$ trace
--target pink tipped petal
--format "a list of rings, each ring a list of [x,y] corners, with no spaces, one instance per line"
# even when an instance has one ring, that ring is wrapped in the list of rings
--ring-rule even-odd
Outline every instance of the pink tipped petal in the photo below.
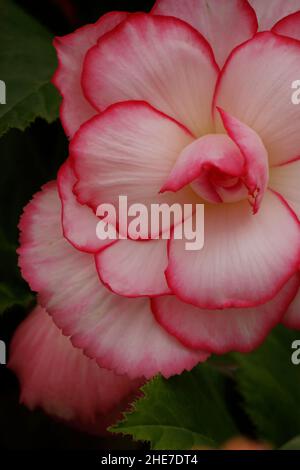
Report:
[[[235,143],[225,134],[211,134],[202,137],[194,141],[184,149],[179,156],[171,172],[163,186],[160,192],[171,191],[175,192],[188,184],[193,183],[193,189],[206,200],[212,202],[221,202],[223,199],[219,190],[219,185],[215,184],[213,176],[218,172],[222,181],[221,175],[228,177],[242,177],[244,174],[244,158]]]
[[[90,207],[82,205],[78,202],[73,192],[73,188],[77,180],[73,171],[69,159],[61,168],[58,174],[58,187],[59,193],[62,203],[62,221],[64,236],[74,247],[82,251],[90,253],[94,253],[113,243],[111,240],[100,240],[96,234],[96,230],[99,219]]]
[[[165,332],[153,317],[148,299],[130,299],[113,294],[101,284],[98,277],[93,256],[76,250],[62,237],[60,219],[60,203],[55,183],[51,183],[35,196],[32,202],[27,206],[20,222],[21,236],[21,246],[19,250],[19,263],[24,278],[29,282],[31,289],[38,292],[40,302],[52,316],[55,322],[71,340],[74,346],[84,350],[89,357],[96,359],[101,367],[114,370],[117,374],[126,374],[132,378],[144,376],[149,378],[160,372],[166,377],[180,373],[185,369],[190,369],[207,358],[207,354],[200,351],[193,351],[184,347],[174,338]]]
[[[185,251],[186,240],[171,240],[169,250],[169,263],[166,273],[168,283],[172,290],[181,300],[199,307],[211,309],[239,307],[250,307],[262,304],[274,297],[284,284],[297,270],[300,259],[300,228],[299,223],[294,214],[282,199],[270,191],[266,191],[260,210],[256,215],[252,214],[246,201],[233,204],[209,205],[205,206],[205,216],[204,220],[205,236],[204,248],[200,251]]]
[[[21,400],[30,410],[40,407],[47,413],[57,418],[93,434],[104,434],[108,426],[113,424],[121,415],[121,411],[125,409],[137,392],[139,387],[142,383],[142,379],[131,380],[126,376],[117,376],[113,372],[99,367],[95,361],[88,358],[80,350],[73,347],[69,339],[61,333],[45,310],[38,306],[20,326],[15,334],[12,342],[8,367],[15,372],[21,382]]]
[[[152,300],[152,308],[159,323],[171,334],[178,338],[182,343],[188,347],[210,351],[219,354],[223,354],[231,351],[248,352],[259,346],[271,329],[280,322],[288,306],[298,291],[300,280],[299,276],[294,276],[271,301],[258,307],[250,308],[236,308],[221,310],[202,310],[196,307],[182,302],[174,296],[163,296]]]
[[[148,207],[150,215],[150,204],[161,203],[187,202],[193,197],[191,189],[184,190],[177,194],[161,195],[159,191],[182,149],[192,141],[192,137],[187,130],[171,119],[157,111],[145,103],[137,102],[127,102],[114,105],[103,113],[84,125],[76,135],[71,143],[70,150],[75,170],[79,180],[75,188],[76,193],[81,203],[88,204],[96,211],[99,204],[108,203],[113,205],[118,217],[119,207],[119,196],[127,196],[128,207],[135,203],[141,203]],[[148,230],[141,227],[141,238],[148,236]]]
[[[66,133],[69,137],[72,137],[81,124],[97,113],[97,110],[86,100],[81,87],[81,78],[83,62],[86,54],[89,49],[96,44],[98,39],[106,33],[110,31],[127,17],[127,13],[121,12],[112,12],[103,16],[94,24],[87,25],[66,36],[55,38],[54,43],[57,53],[59,62],[59,66],[53,78],[53,82],[63,96],[63,100],[60,112],[60,116]]]
[[[292,14],[284,18],[277,23],[276,24],[272,29],[273,32],[292,38],[299,40],[300,40],[300,11],[297,12]]]
[[[188,23],[200,32],[206,39],[212,47],[217,61],[221,68],[230,52],[238,45],[251,38],[257,31],[257,21],[255,13],[246,0],[187,0],[183,1],[173,0],[157,0],[152,10],[152,14],[171,16],[176,17]]]
[[[273,189],[283,196],[286,201],[295,212],[298,218],[300,219],[300,159],[281,166],[275,167],[271,169],[270,176],[269,187]]]
[[[253,206],[254,213],[256,213],[261,203],[267,186],[269,175],[268,155],[263,143],[258,135],[253,130],[243,123],[223,110],[218,108],[220,114],[226,131],[238,147],[244,157],[246,170],[246,174],[243,179],[249,191],[249,195]]]
[[[90,50],[85,59],[82,84],[86,95],[92,105],[101,111],[110,105],[117,102],[129,100],[140,100],[145,101],[187,126],[194,134],[204,134],[212,130],[211,107],[211,102],[218,73],[218,68],[215,62],[211,49],[201,35],[187,24],[175,18],[154,16],[143,14],[136,14],[131,16],[111,33],[102,38],[94,48]]]
[[[300,288],[296,296],[290,305],[284,317],[282,322],[286,327],[294,329],[300,329]]]
[[[120,240],[111,247],[96,255],[96,264],[99,276],[103,283],[116,293],[128,297],[154,296],[171,293],[166,281],[164,273],[168,263],[167,250],[167,240],[161,240],[137,241],[127,240]]]
[[[281,164],[299,156],[300,148],[300,107],[292,104],[292,84],[300,75],[300,42],[295,40],[268,32],[258,34],[255,38],[237,48],[232,54],[222,70],[215,94],[214,105],[218,106],[254,130],[262,140],[268,152],[270,165]],[[223,125],[219,125],[220,132]]]
[[[269,30],[274,26],[275,22],[276,23],[283,18],[299,10],[300,10],[300,0],[248,0],[251,5],[255,11],[258,19],[259,27],[260,31]]]

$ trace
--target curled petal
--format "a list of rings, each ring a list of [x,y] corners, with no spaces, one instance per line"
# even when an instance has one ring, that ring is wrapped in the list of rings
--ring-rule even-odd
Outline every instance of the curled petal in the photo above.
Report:
[[[245,175],[245,167],[244,158],[240,151],[233,141],[226,134],[211,134],[199,138],[183,149],[166,181],[160,191],[162,193],[166,191],[172,191],[176,192],[186,185],[191,183],[194,190],[201,196],[208,201],[217,203],[223,201],[230,194],[231,202],[236,192],[232,190],[232,186],[236,187],[236,179]]]
[[[125,376],[119,376],[110,371],[99,367],[94,360],[88,358],[80,350],[73,347],[69,339],[62,334],[45,310],[38,306],[20,326],[15,334],[12,342],[8,367],[15,372],[21,382],[21,402],[31,409],[41,407],[49,414],[93,434],[103,434],[108,426],[112,425],[120,417],[122,412],[134,397],[143,381],[142,379],[131,380]]]

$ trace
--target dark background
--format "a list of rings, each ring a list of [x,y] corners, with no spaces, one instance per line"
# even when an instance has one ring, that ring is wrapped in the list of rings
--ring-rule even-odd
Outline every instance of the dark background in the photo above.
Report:
[[[3,164],[0,174],[0,199],[6,203],[1,206],[0,224],[6,239],[17,245],[18,241],[17,224],[23,208],[34,194],[46,182],[55,178],[59,166],[67,157],[67,142],[59,121],[50,125],[41,120],[37,120],[24,132],[13,129],[0,139],[0,153]],[[19,403],[19,388],[17,378],[4,366],[0,366],[0,448],[14,450],[55,449],[69,450],[74,449],[93,449],[136,448],[136,444],[127,439],[122,439],[117,437],[99,438],[80,433],[48,417],[40,410],[31,412]],[[154,3],[154,0],[144,1],[62,0],[44,0],[39,2],[32,0],[16,0],[17,3],[49,29],[53,35],[64,35],[87,23],[95,22],[102,14],[112,10],[135,11],[149,11]],[[27,308],[15,307],[7,311],[0,319],[0,337],[8,345],[16,328],[34,304],[34,299],[29,299]],[[21,280],[17,267],[17,259],[14,249],[9,252],[1,253],[0,278],[9,276],[18,288],[27,291],[26,284]],[[16,186],[15,179],[16,170],[22,175],[22,185]],[[13,154],[16,167],[11,168],[10,157]],[[6,194],[9,186],[10,192]]]

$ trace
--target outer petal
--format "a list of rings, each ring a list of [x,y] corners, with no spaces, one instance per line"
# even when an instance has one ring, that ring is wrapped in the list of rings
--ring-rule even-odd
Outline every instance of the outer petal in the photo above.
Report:
[[[111,12],[101,17],[96,23],[85,26],[66,36],[55,38],[54,43],[57,53],[59,61],[59,66],[53,78],[53,82],[60,92],[63,98],[60,114],[63,126],[67,135],[71,137],[80,126],[84,122],[97,113],[94,107],[85,99],[81,86],[81,77],[83,61],[88,50],[97,43],[97,40],[106,33],[110,31],[127,17],[127,13],[123,12]]]
[[[217,61],[221,68],[230,52],[238,45],[251,38],[257,31],[257,21],[255,13],[246,0],[185,0],[184,2],[176,0],[157,0],[152,10],[152,14],[174,16],[187,22],[200,32],[207,40],[212,47]]]
[[[274,24],[281,19],[286,16],[299,10],[300,10],[300,0],[248,0],[250,4],[254,9],[258,18],[259,28],[262,31],[271,29]]]
[[[293,301],[290,305],[285,316],[284,315],[283,323],[286,327],[294,329],[300,329],[300,289],[299,289],[297,294]]]
[[[153,296],[171,293],[166,281],[164,273],[168,263],[167,250],[167,240],[161,240],[137,241],[127,240],[120,240],[112,247],[105,250],[96,256],[96,264],[99,276],[103,283],[116,293],[128,297]]]
[[[159,195],[159,191],[181,150],[192,141],[192,137],[187,130],[171,119],[155,110],[145,103],[135,102],[125,102],[113,106],[84,125],[77,134],[71,143],[70,152],[73,159],[75,171],[79,180],[75,188],[76,193],[81,203],[90,205],[96,211],[98,206],[103,203],[112,203],[118,212],[120,195],[128,197],[128,204],[141,203],[148,206],[152,203],[159,203],[188,202],[194,195],[189,189],[174,195]],[[141,231],[141,236],[148,237],[148,229],[145,233]]]
[[[175,336],[187,346],[197,349],[201,348],[219,354],[223,354],[230,351],[249,352],[260,344],[268,333],[282,318],[289,304],[297,292],[300,282],[300,276],[294,276],[272,300],[258,307],[241,309],[237,308],[221,310],[203,310],[182,302],[174,296],[163,296],[152,300],[152,308],[158,321],[167,331]]]
[[[300,40],[300,11],[297,12],[292,14],[284,18],[277,23],[276,24],[272,29],[273,32],[299,40]],[[300,5],[300,1],[299,4]],[[299,7],[300,10],[300,6]]]
[[[182,300],[202,308],[210,309],[254,306],[267,302],[280,290],[285,283],[297,270],[300,259],[300,224],[285,202],[272,192],[267,191],[259,212],[255,215],[250,214],[247,201],[238,203],[206,206],[205,213],[205,239],[204,248],[200,251],[185,251],[185,240],[171,240],[169,252],[169,263],[166,273],[168,284],[176,295]],[[283,233],[281,227],[285,228]]]
[[[99,367],[96,362],[83,355],[82,351],[73,347],[69,339],[63,335],[43,308],[37,306],[30,315],[21,325],[16,332],[12,342],[8,367],[15,372],[21,383],[21,401],[32,410],[39,406],[48,413],[59,419],[63,420],[91,433],[100,434],[105,432],[106,428],[116,420],[137,391],[142,382],[141,378],[131,381],[127,376],[117,376],[113,372]]]
[[[82,205],[78,202],[73,192],[73,188],[77,180],[70,164],[69,159],[61,168],[58,174],[58,189],[62,204],[62,221],[64,236],[74,247],[82,251],[90,253],[94,253],[113,243],[111,240],[101,241],[96,234],[96,229],[99,219],[90,207]]]
[[[300,42],[271,33],[260,33],[253,39],[237,48],[231,55],[221,73],[216,90],[214,103],[251,128],[259,135],[268,151],[271,165],[286,162],[299,156],[300,148],[300,135],[299,131],[300,117],[300,107],[292,104],[292,84],[300,75]]]
[[[155,320],[151,312],[148,299],[130,299],[114,295],[99,282],[93,256],[76,250],[62,237],[60,221],[60,203],[55,183],[52,183],[39,192],[25,210],[20,223],[21,233],[21,242],[19,263],[24,277],[30,284],[31,288],[39,293],[40,302],[52,316],[55,322],[71,340],[74,346],[84,350],[88,356],[96,359],[102,367],[115,370],[119,374],[126,374],[132,378],[144,376],[148,378],[160,372],[167,377],[173,374],[181,373],[184,369],[189,369],[207,358],[207,353],[192,351],[183,347],[177,340],[166,333]]]
[[[269,187],[281,194],[295,212],[300,220],[300,159],[295,161],[288,163],[282,166],[272,168],[270,174]]]
[[[131,16],[110,34],[102,38],[94,48],[90,50],[85,59],[82,84],[87,97],[94,107],[101,111],[113,103],[129,100],[143,100],[187,126],[195,134],[205,134],[212,130],[211,109],[211,102],[218,72],[211,49],[201,35],[187,24],[177,19],[140,14]]]

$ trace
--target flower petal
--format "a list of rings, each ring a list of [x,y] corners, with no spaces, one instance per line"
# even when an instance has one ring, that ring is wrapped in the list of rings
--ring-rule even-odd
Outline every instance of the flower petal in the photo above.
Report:
[[[285,202],[277,194],[267,191],[263,200],[260,210],[257,214],[252,215],[246,201],[233,204],[205,205],[205,239],[204,248],[200,251],[185,251],[186,240],[171,240],[169,250],[169,263],[166,273],[167,281],[173,292],[182,300],[202,308],[212,309],[238,307],[249,307],[262,304],[273,298],[291,276],[297,271],[300,259],[300,224]]]
[[[230,52],[238,45],[251,38],[257,31],[257,21],[255,13],[246,0],[208,0],[186,0],[182,2],[175,0],[157,0],[152,10],[152,14],[172,16],[176,17],[188,23],[196,29],[202,34],[212,47],[218,64],[221,68]]]
[[[246,170],[246,174],[243,180],[249,191],[249,195],[252,199],[252,202],[254,213],[256,213],[262,201],[267,185],[269,177],[268,155],[263,143],[258,135],[253,130],[243,123],[223,110],[218,108],[220,114],[225,128],[228,134],[238,147],[244,157]]]
[[[259,25],[259,29],[262,31],[271,29],[274,24],[281,19],[290,14],[300,10],[300,0],[267,0],[269,1],[261,0],[248,0],[251,5],[255,11],[257,16]]]
[[[211,102],[217,77],[219,71],[210,48],[201,35],[187,24],[175,18],[154,16],[143,14],[136,14],[131,16],[111,33],[102,38],[95,47],[88,52],[84,65],[82,84],[86,95],[90,102],[100,111],[117,102],[129,100],[143,100],[182,123],[196,134],[205,134],[212,130],[211,107]]]
[[[284,317],[282,323],[287,327],[293,329],[300,329],[300,288],[296,296],[290,305],[285,316]]]
[[[299,156],[300,146],[300,135],[299,131],[300,117],[300,107],[292,104],[292,84],[300,75],[300,41],[273,34],[269,32],[259,34],[253,39],[237,48],[231,55],[221,73],[215,95],[214,103],[251,128],[260,136],[268,152],[271,165],[283,163]],[[219,132],[223,128],[219,124]]]
[[[277,23],[276,24],[272,29],[273,32],[292,38],[299,40],[300,40],[300,11],[297,12],[292,14],[284,18]],[[300,1],[299,3],[299,10],[300,8]]]
[[[115,293],[128,297],[154,296],[169,293],[171,292],[167,284],[164,273],[168,263],[167,250],[167,240],[161,240],[137,241],[127,240],[120,240],[111,247],[96,255],[96,265],[101,281]]]
[[[97,43],[97,40],[106,33],[110,31],[127,17],[128,14],[124,12],[112,12],[103,16],[94,24],[90,24],[80,28],[74,32],[65,36],[55,38],[54,43],[57,53],[59,62],[59,66],[53,78],[53,82],[60,92],[63,98],[60,115],[66,134],[71,138],[80,125],[98,112],[85,98],[81,86],[81,77],[83,61],[88,50]]]
[[[107,246],[111,245],[114,242],[110,240],[100,240],[96,234],[96,230],[99,219],[95,214],[91,208],[85,205],[81,205],[77,200],[73,192],[73,187],[77,181],[69,160],[62,165],[58,174],[58,189],[62,204],[62,221],[64,236],[74,247],[84,252],[93,253],[97,252]]]
[[[293,161],[284,165],[272,168],[270,174],[269,187],[273,189],[283,196],[283,197],[295,212],[300,220],[300,158],[299,160]]]
[[[112,369],[119,374],[126,374],[132,378],[144,376],[149,378],[160,372],[166,377],[180,373],[185,369],[190,369],[207,358],[207,354],[200,351],[192,351],[182,346],[177,340],[166,333],[153,317],[148,299],[130,299],[113,294],[100,283],[96,270],[93,256],[75,249],[62,237],[60,218],[60,202],[55,183],[51,183],[35,196],[32,202],[27,206],[20,222],[21,242],[19,263],[24,278],[29,282],[31,289],[38,292],[41,305],[45,307],[64,334],[71,337],[73,345],[83,350],[90,358],[95,358],[101,367]]]
[[[110,108],[84,125],[76,135],[70,146],[70,153],[72,157],[76,174],[79,180],[75,187],[76,193],[81,203],[90,205],[96,211],[99,205],[105,203],[113,204],[118,216],[119,196],[127,196],[128,206],[137,203],[147,206],[150,215],[150,204],[161,203],[187,202],[194,197],[192,190],[188,188],[177,194],[160,195],[159,191],[181,150],[192,141],[192,137],[187,130],[171,119],[157,111],[145,103],[137,102],[126,102],[111,106]],[[148,236],[148,229],[141,228],[141,238]]]
[[[40,407],[49,414],[93,434],[104,434],[107,427],[121,417],[121,413],[134,397],[143,381],[142,379],[131,380],[126,376],[117,376],[113,372],[99,367],[94,360],[88,358],[80,350],[73,347],[69,339],[62,334],[45,310],[38,306],[20,326],[15,333],[11,347],[8,367],[15,372],[21,382],[21,402],[28,406],[31,410]]]
[[[203,310],[191,305],[182,302],[175,296],[164,296],[152,299],[152,308],[158,322],[171,334],[178,338],[182,343],[188,347],[210,351],[219,354],[223,354],[230,351],[249,352],[258,346],[264,339],[268,333],[282,318],[288,306],[297,293],[300,282],[300,277],[296,275],[288,281],[279,293],[270,301],[258,307],[250,308],[236,308],[221,310]]]

